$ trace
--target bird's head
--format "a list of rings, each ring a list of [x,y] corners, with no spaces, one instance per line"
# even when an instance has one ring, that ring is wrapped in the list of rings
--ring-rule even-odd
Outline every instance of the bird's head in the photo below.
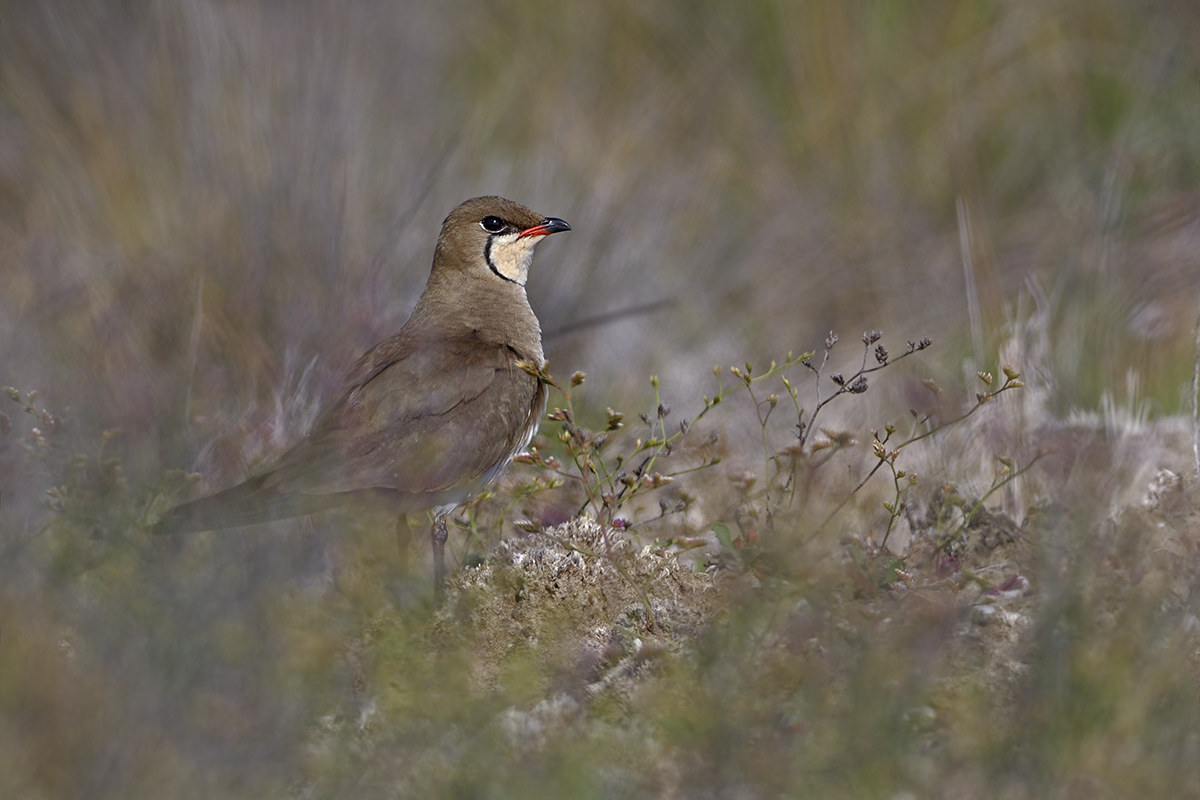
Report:
[[[470,269],[482,266],[498,279],[524,286],[536,245],[547,235],[572,229],[569,224],[560,218],[543,216],[515,202],[496,196],[486,196],[467,200],[454,209],[444,221],[435,254],[434,265]]]

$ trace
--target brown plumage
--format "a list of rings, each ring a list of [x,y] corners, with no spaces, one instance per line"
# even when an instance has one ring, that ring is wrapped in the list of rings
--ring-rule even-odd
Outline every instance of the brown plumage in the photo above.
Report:
[[[301,442],[285,453],[273,468],[225,491],[170,509],[153,528],[158,534],[233,527],[315,512],[369,496],[388,498],[400,512],[432,509],[436,518],[433,531],[435,581],[439,587],[444,574],[445,515],[491,481],[531,440],[546,405],[546,388],[519,363],[544,364],[539,323],[528,303],[524,286],[533,251],[542,236],[571,229],[565,221],[541,215],[501,197],[480,197],[463,202],[446,218],[439,237],[429,280],[410,317],[398,333],[367,351],[350,370],[339,395]]]

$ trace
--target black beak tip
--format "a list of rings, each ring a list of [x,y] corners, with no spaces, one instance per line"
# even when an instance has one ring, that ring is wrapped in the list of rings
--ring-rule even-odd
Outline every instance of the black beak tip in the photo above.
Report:
[[[565,220],[555,217],[547,217],[539,227],[543,228],[547,234],[570,231],[571,227]]]

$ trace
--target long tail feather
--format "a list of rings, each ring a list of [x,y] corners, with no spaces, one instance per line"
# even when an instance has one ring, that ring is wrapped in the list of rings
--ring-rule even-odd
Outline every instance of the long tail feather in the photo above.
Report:
[[[317,512],[339,504],[333,497],[308,495],[297,493],[282,493],[264,486],[267,476],[258,476],[229,489],[169,509],[151,529],[154,534],[182,533],[244,526]]]

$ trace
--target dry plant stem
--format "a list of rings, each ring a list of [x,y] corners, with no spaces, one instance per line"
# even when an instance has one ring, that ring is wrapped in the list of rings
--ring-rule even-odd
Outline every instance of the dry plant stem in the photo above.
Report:
[[[807,450],[810,437],[824,408],[843,395],[864,393],[868,388],[868,376],[932,345],[931,340],[909,341],[906,350],[893,359],[881,343],[882,332],[867,332],[862,335],[863,352],[856,370],[848,378],[839,373],[827,374],[838,336],[832,332],[827,336],[819,363],[814,363],[816,353],[788,354],[782,363],[772,362],[764,373],[756,375],[750,363],[728,369],[737,382],[726,387],[720,367],[713,367],[718,389],[713,397],[704,396],[704,407],[692,421],[684,420],[673,434],[668,431],[666,421],[669,410],[662,404],[658,379],[651,377],[657,413],[640,415],[647,428],[646,439],[638,438],[631,449],[608,459],[601,452],[621,425],[622,415],[609,409],[608,427],[598,434],[577,425],[571,390],[586,379],[581,372],[572,376],[569,386],[564,388],[543,368],[528,364],[527,369],[563,397],[563,406],[552,411],[548,418],[563,423],[559,438],[568,451],[569,468],[534,451],[526,460],[551,472],[553,479],[530,492],[559,485],[568,478],[582,486],[585,498],[577,513],[593,508],[608,550],[608,527],[628,528],[635,523],[615,517],[621,508],[642,491],[655,489],[679,476],[718,464],[719,457],[664,475],[653,471],[661,457],[669,455],[694,424],[734,393],[744,389],[752,402],[761,433],[765,479],[761,490],[751,494],[765,505],[767,525],[771,524],[775,503],[789,492],[793,501],[797,491],[798,464],[806,463],[818,470],[843,448],[843,437],[830,433],[831,441]],[[885,467],[892,473],[893,499],[884,503],[890,517],[879,547],[885,548],[896,522],[906,509],[903,498],[915,479],[896,465],[900,451],[948,427],[964,422],[995,396],[1022,386],[1018,372],[1006,366],[1002,385],[995,389],[991,374],[977,373],[985,388],[976,395],[976,403],[957,417],[934,424],[930,415],[913,412],[914,426],[905,440],[892,446],[896,426],[888,425],[883,436],[872,430],[876,462],[807,538],[817,535]],[[780,399],[777,393],[762,394],[761,382],[779,377],[796,413],[795,444],[778,452],[772,452],[768,426]],[[815,377],[815,399],[811,414],[800,404],[799,391],[783,372],[797,365],[805,366]],[[686,499],[672,507],[661,501],[658,519],[686,507]],[[1025,472],[1028,466],[1016,471],[1010,468],[1000,486]],[[829,395],[821,396],[825,377],[837,386]],[[818,456],[816,450],[830,451]],[[876,364],[868,363],[873,354]]]
[[[773,362],[768,373],[753,377],[747,376],[739,383],[727,389],[722,385],[720,368],[713,368],[718,380],[718,393],[712,398],[704,397],[705,406],[695,418],[681,422],[679,430],[668,435],[665,418],[670,411],[661,402],[657,378],[652,378],[657,408],[656,418],[642,417],[652,430],[652,435],[645,440],[639,439],[628,456],[617,456],[617,470],[610,469],[602,458],[593,458],[591,454],[604,446],[608,439],[593,438],[576,424],[570,390],[562,387],[545,368],[528,365],[527,369],[563,397],[565,406],[551,411],[549,418],[564,423],[560,439],[566,445],[576,472],[570,472],[536,454],[531,459],[561,478],[579,483],[585,491],[585,500],[579,512],[590,506],[596,510],[598,521],[604,524],[611,522],[613,514],[640,488],[651,488],[671,482],[676,476],[715,465],[721,459],[714,457],[703,464],[666,475],[653,474],[652,469],[660,456],[669,455],[694,424],[705,416],[727,397],[753,383],[767,379],[800,362],[790,354],[782,366]],[[628,476],[619,469],[635,456],[644,456]],[[584,377],[578,373],[572,380],[572,387],[582,382]],[[616,429],[610,420],[610,430],[601,436],[606,436]],[[732,371],[741,377],[741,372],[735,367]]]
[[[544,338],[548,340],[582,331],[591,328],[606,326],[631,317],[646,315],[674,306],[678,301],[672,298],[665,298],[610,311],[583,318],[562,326],[546,333]]]
[[[586,438],[575,422],[575,415],[570,391],[561,387],[549,373],[546,366],[538,367],[530,365],[529,371],[544,383],[554,389],[563,397],[565,408],[556,409],[549,415],[550,419],[561,421],[564,429],[559,438],[566,444],[578,474],[569,472],[548,464],[556,476],[579,483],[584,490],[586,498],[584,509],[588,505],[595,505],[599,483],[595,484],[587,479],[589,474],[595,474],[592,461],[585,448]],[[608,476],[600,476],[602,483]]]
[[[192,391],[199,350],[203,324],[203,300],[204,276],[202,272],[197,279],[192,325],[190,330],[187,353],[187,379],[184,403],[184,417],[185,423],[190,425],[192,417],[191,412]]]
[[[654,398],[656,410],[656,419],[659,430],[659,438],[662,444],[637,470],[637,474],[643,474],[651,470],[659,455],[670,452],[670,440],[666,431],[665,420],[668,410],[661,400],[659,380],[656,375],[651,377],[651,383],[654,390]],[[621,491],[622,495],[626,487],[622,487]]]
[[[874,476],[883,467],[894,460],[899,451],[915,443],[931,436],[946,428],[960,423],[972,416],[989,401],[1000,394],[1023,386],[1017,373],[1006,369],[1006,379],[1004,384],[994,392],[984,392],[977,395],[977,401],[971,408],[956,418],[942,422],[926,431],[913,435],[889,451],[882,449],[882,442],[877,442],[876,452],[878,457],[877,462],[855,487],[848,492],[813,531],[807,539],[810,540],[820,534],[829,523]]]
[[[556,475],[578,481],[582,484],[587,500],[577,515],[590,504],[601,511],[598,520],[608,560],[627,584],[634,588],[646,613],[654,634],[658,634],[661,629],[649,598],[643,587],[635,582],[615,553],[609,535],[611,512],[602,495],[597,505],[597,494],[606,485],[614,489],[614,476],[601,459],[593,459],[589,447],[595,443],[577,426],[570,390],[562,388],[549,373],[545,365],[538,367],[529,364],[526,369],[547,385],[555,389],[563,398],[567,408],[551,411],[551,418],[564,422],[564,441],[580,474],[574,475],[552,467]],[[658,417],[662,431],[665,436],[665,408],[658,402]],[[583,373],[576,373],[570,381],[573,388],[584,381]],[[571,544],[552,536],[562,546],[588,554]],[[641,475],[648,462],[652,463],[653,456],[639,466],[637,474]],[[600,480],[595,485],[587,479],[588,474],[596,475]],[[652,380],[658,401],[658,382],[656,378]],[[600,472],[594,467],[598,460]],[[550,466],[543,460],[543,466]]]
[[[1200,482],[1200,313],[1198,313],[1196,327],[1194,358],[1191,397],[1192,412],[1193,418],[1192,424],[1193,436],[1193,463],[1196,479]]]
[[[825,341],[825,350],[822,362],[819,366],[813,366],[810,359],[801,359],[800,363],[814,373],[817,379],[816,391],[817,403],[809,420],[806,424],[803,419],[804,409],[799,409],[798,435],[801,445],[806,444],[809,435],[814,428],[817,417],[822,409],[839,396],[849,393],[860,393],[866,389],[865,377],[898,362],[931,345],[933,340],[923,339],[918,343],[908,342],[908,349],[895,358],[887,358],[873,367],[866,366],[871,344],[875,343],[881,334],[875,333],[863,334],[864,350],[861,367],[847,379],[837,375],[832,378],[838,387],[833,394],[822,400],[820,396],[821,377],[829,359],[830,351],[839,338],[832,331]]]
[[[798,399],[798,390],[783,376],[782,381],[796,411],[798,421],[796,426],[798,443],[802,451],[806,444],[821,410],[835,399],[846,394],[860,394],[867,390],[867,375],[878,371],[932,345],[932,340],[924,338],[917,342],[908,341],[906,352],[892,359],[881,344],[874,350],[877,363],[873,368],[866,365],[873,346],[883,337],[881,332],[864,332],[861,339],[864,349],[859,369],[848,378],[836,373],[830,378],[838,388],[832,394],[822,400],[821,393],[822,378],[833,348],[840,338],[832,330],[826,337],[821,363],[815,367],[812,363],[813,353],[803,355],[796,361],[810,370],[816,378],[815,386],[816,404],[809,420],[804,422],[805,409],[800,406]],[[776,476],[769,476],[764,491],[764,502],[769,523],[773,515],[769,492],[777,477],[783,470],[778,454],[767,461],[775,460],[778,468]],[[788,477],[779,491],[789,494],[789,503],[794,501],[796,489],[795,474],[799,459],[792,457]],[[834,447],[815,468],[827,463],[839,448]],[[764,415],[760,415],[760,421],[763,425],[764,445],[766,435]]]
[[[583,488],[585,497],[577,513],[593,508],[601,525],[613,524],[617,511],[642,490],[657,488],[683,474],[715,465],[719,457],[665,476],[652,471],[661,456],[668,456],[693,425],[738,390],[748,391],[761,430],[765,479],[761,496],[766,507],[768,524],[773,514],[776,489],[794,499],[796,490],[795,473],[804,447],[822,410],[835,399],[846,394],[861,394],[867,390],[867,376],[932,345],[928,338],[908,343],[907,350],[892,360],[880,341],[882,332],[865,332],[862,337],[864,348],[860,365],[848,380],[840,374],[824,375],[838,337],[831,331],[825,341],[820,365],[812,364],[816,353],[788,354],[782,363],[772,361],[764,374],[755,374],[751,364],[728,369],[739,382],[726,387],[720,367],[713,367],[718,389],[713,397],[704,396],[704,407],[694,419],[682,421],[677,432],[668,434],[666,418],[670,411],[662,404],[657,377],[651,377],[657,409],[655,416],[641,415],[649,430],[647,439],[637,439],[630,453],[616,456],[615,464],[599,455],[612,433],[621,427],[622,415],[610,411],[609,427],[599,435],[578,426],[570,390],[585,381],[582,372],[572,376],[569,387],[560,386],[544,366],[524,365],[527,370],[562,395],[565,404],[549,413],[549,418],[563,423],[559,438],[567,449],[573,470],[566,470],[554,459],[547,459],[535,451],[526,462],[538,464],[562,479],[576,482]],[[779,377],[796,411],[798,452],[772,453],[767,428],[779,398],[774,392],[763,398],[757,390],[762,381]],[[783,373],[796,365],[803,365],[816,375],[816,398],[811,417],[805,419],[807,412],[798,401],[799,392]],[[821,378],[828,377],[837,387],[828,397],[821,397]],[[631,470],[625,466],[638,456],[642,460]],[[867,366],[872,351],[878,364]],[[779,487],[779,476],[787,472],[787,480]]]
[[[1044,457],[1045,452],[1039,452],[1026,464],[1015,471],[1006,467],[1004,472],[989,488],[964,515],[963,519],[955,529],[935,548],[935,553],[943,551],[953,543],[959,540],[970,523],[983,508],[987,500],[997,491],[1029,470]]]
[[[956,199],[956,211],[959,233],[960,251],[963,265],[969,325],[971,332],[973,356],[977,365],[982,363],[983,330],[982,317],[976,281],[973,255],[975,251],[975,245],[970,210],[965,196],[959,195]]]

